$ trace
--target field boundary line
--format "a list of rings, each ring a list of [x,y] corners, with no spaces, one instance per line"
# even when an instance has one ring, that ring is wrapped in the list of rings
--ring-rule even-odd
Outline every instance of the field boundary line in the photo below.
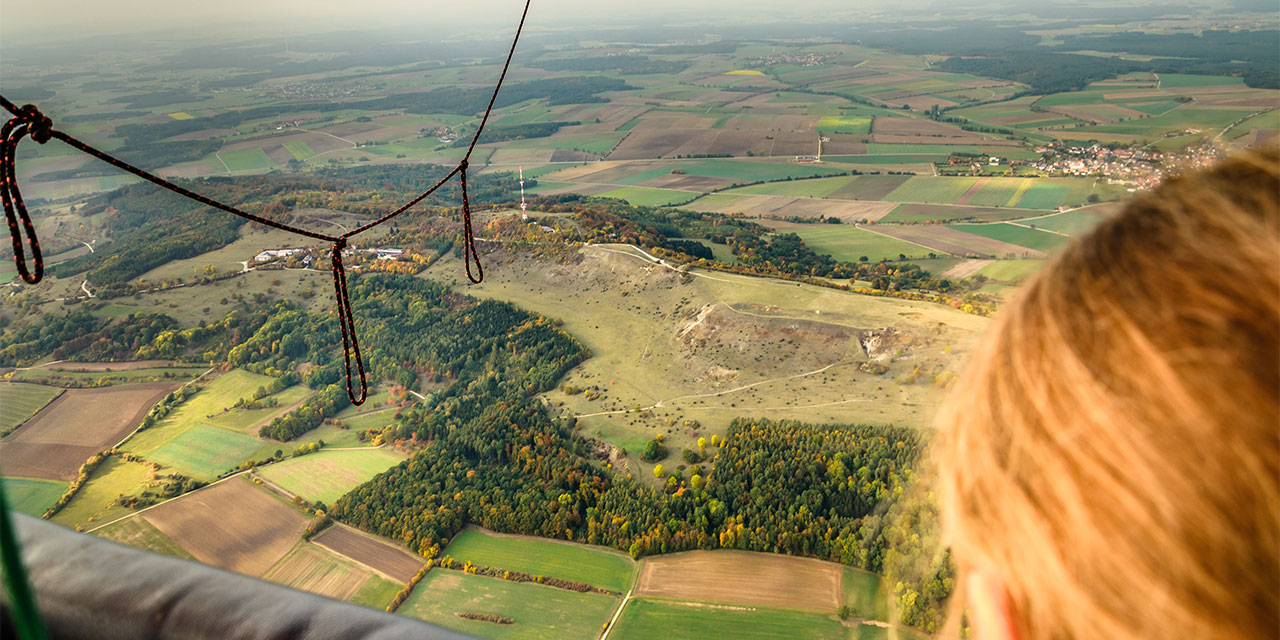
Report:
[[[862,225],[856,222],[853,227],[860,229],[888,238],[905,242],[927,249],[932,252],[941,252],[955,257],[954,253],[926,245],[887,234],[868,228],[875,225]]]
[[[128,519],[138,517],[145,512],[185,497],[195,494],[244,474],[251,470],[243,470],[194,490],[139,510],[106,523],[100,524],[90,529],[86,529],[83,533],[92,533],[92,532]]]
[[[141,421],[132,431],[121,440],[110,448],[117,449],[143,429]],[[196,382],[216,369],[211,367],[195,378],[179,386],[174,392],[178,391]],[[160,401],[152,405],[152,409],[163,400],[163,397]],[[149,415],[150,410],[147,411]],[[144,422],[146,417],[144,416]]]

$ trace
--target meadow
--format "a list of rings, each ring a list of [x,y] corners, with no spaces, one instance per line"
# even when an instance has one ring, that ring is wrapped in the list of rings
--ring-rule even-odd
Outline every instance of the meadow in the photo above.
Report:
[[[619,598],[597,593],[581,593],[530,583],[519,583],[443,569],[432,569],[396,612],[480,637],[497,639],[586,638],[594,637],[611,616]],[[514,624],[507,625],[461,618],[460,613],[490,614],[514,619]]]
[[[800,236],[809,247],[820,253],[825,253],[840,261],[857,262],[866,257],[871,262],[878,262],[882,260],[897,260],[901,254],[910,258],[923,257],[930,253],[929,249],[847,224],[803,224],[784,230]]]
[[[150,469],[142,464],[123,460],[113,455],[100,465],[91,478],[71,500],[51,518],[52,521],[72,528],[98,521],[109,520],[132,512],[116,504],[118,497],[138,494],[145,486],[152,474]]]
[[[495,534],[478,528],[467,528],[455,536],[443,553],[461,561],[469,561],[476,564],[577,581],[620,592],[626,592],[634,564],[628,557],[615,550],[521,536]]]
[[[263,442],[251,436],[202,424],[195,424],[146,455],[147,459],[199,480],[209,481],[231,470],[251,457],[264,446]]]
[[[836,616],[760,607],[742,607],[689,602],[671,602],[658,599],[632,598],[626,605],[609,637],[618,640],[646,640],[652,638],[667,638],[673,640],[699,640],[715,637],[747,640],[785,638],[821,640],[844,640],[848,637],[845,626]]]
[[[3,477],[0,481],[0,490],[3,490],[6,503],[13,510],[35,516],[40,516],[60,498],[67,489],[70,483],[51,480],[10,477]]]
[[[319,501],[330,504],[352,489],[405,459],[405,455],[388,447],[375,449],[332,451],[325,450],[290,459],[260,468],[258,474],[273,483],[312,502]]]

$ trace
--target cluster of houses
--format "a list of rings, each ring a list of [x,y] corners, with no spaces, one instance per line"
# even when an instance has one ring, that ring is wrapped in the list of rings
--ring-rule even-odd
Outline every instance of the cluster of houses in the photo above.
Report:
[[[278,249],[266,249],[255,255],[252,261],[254,265],[261,265],[289,258],[298,254],[305,253],[301,260],[303,268],[312,268],[316,263],[315,255],[307,249],[295,248],[282,248]],[[342,253],[347,256],[353,255],[357,251],[372,254],[375,260],[394,261],[405,258],[405,250],[398,248],[389,248],[379,247],[368,249],[347,249]]]

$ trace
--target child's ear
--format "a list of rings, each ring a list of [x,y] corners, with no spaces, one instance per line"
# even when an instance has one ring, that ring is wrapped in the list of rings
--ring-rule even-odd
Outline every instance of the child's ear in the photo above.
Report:
[[[981,570],[974,570],[969,575],[966,582],[968,612],[971,622],[972,637],[976,640],[1018,640],[1017,626],[1013,618],[1013,611],[1008,590],[1004,582],[992,573]]]

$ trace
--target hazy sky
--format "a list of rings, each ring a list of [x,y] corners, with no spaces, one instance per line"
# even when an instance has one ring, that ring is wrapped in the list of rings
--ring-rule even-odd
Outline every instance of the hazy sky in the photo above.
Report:
[[[0,31],[10,34],[27,34],[55,29],[72,30],[82,35],[145,31],[195,25],[211,26],[232,23],[254,23],[264,29],[292,30],[302,28],[343,26],[353,28],[381,27],[419,23],[425,24],[514,23],[523,4],[522,0],[467,0],[443,2],[439,0],[225,0],[46,0],[39,2],[0,0]],[[755,0],[534,0],[529,22],[544,28],[562,24],[602,23],[656,16],[676,20],[700,16],[715,18],[787,13],[794,19],[820,21],[832,11],[849,12],[854,3],[837,0],[802,0],[783,3]],[[859,0],[858,5],[885,5],[884,1],[867,2]]]

